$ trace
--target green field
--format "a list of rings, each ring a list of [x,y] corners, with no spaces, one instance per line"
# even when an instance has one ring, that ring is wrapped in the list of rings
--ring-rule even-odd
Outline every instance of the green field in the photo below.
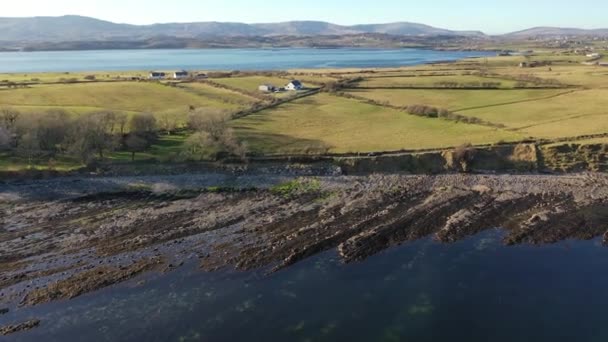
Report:
[[[396,106],[405,106],[419,104],[430,105],[447,109],[458,112],[467,109],[494,106],[518,102],[529,101],[537,99],[543,99],[567,92],[567,90],[525,89],[507,90],[503,91],[497,90],[461,90],[443,89],[439,90],[417,89],[352,89],[347,91],[348,93],[381,102],[386,102]]]
[[[18,73],[12,74],[0,73],[0,82],[6,81],[20,83],[51,83],[62,82],[66,80],[74,79],[81,82],[86,81],[85,77],[90,75],[95,76],[95,79],[105,81],[115,80],[121,78],[130,78],[134,77],[145,78],[148,76],[148,72],[144,71],[130,71],[126,72],[108,71],[102,72],[67,72],[59,73],[61,72],[49,73]]]
[[[464,143],[479,144],[522,139],[518,134],[482,126],[452,122],[440,119],[423,118],[410,115],[398,111],[326,94],[321,94],[291,102],[282,106],[237,120],[233,124],[241,138],[248,142],[253,151],[265,153],[303,153],[324,150],[335,153],[350,152],[364,152],[407,149],[436,148],[460,145]]]
[[[103,110],[112,110],[130,113],[137,112],[150,112],[156,114],[170,113],[177,115],[185,115],[190,107],[211,107],[229,110],[235,110],[241,107],[237,101],[245,101],[242,96],[231,92],[213,89],[200,90],[200,93],[192,92],[156,83],[136,82],[100,82],[95,83],[40,85],[22,89],[8,89],[0,90],[0,106],[8,106],[28,112],[39,111],[56,108],[61,108],[73,113],[79,113]]]
[[[179,85],[179,87],[199,96],[209,100],[242,106],[247,106],[259,101],[258,99],[238,92],[214,87],[204,83],[184,83]]]
[[[390,88],[409,87],[441,87],[441,83],[444,82],[455,83],[464,86],[468,86],[485,83],[500,83],[499,88],[513,88],[516,82],[511,80],[507,80],[483,77],[468,75],[434,76],[414,76],[406,77],[393,75],[393,76],[378,77],[376,76],[368,78],[358,84],[357,87],[370,88],[379,88],[386,87]]]
[[[608,132],[608,90],[602,89],[582,90],[547,99],[471,110],[462,111],[458,113],[470,116],[477,117],[491,122],[503,124],[519,131],[528,136],[552,138],[593,134]]]

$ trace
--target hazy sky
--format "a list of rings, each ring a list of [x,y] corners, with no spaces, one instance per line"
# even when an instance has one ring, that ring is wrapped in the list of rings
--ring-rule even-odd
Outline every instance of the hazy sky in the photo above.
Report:
[[[0,16],[53,16],[69,14],[85,15],[121,23],[146,24],[164,22],[210,21],[227,21],[251,23],[296,20],[322,20],[339,24],[378,23],[401,21],[417,22],[450,29],[482,30],[487,33],[499,33],[539,26],[553,26],[595,28],[608,28],[608,0],[588,0],[581,3],[562,0],[424,0],[411,1],[401,0],[305,0],[301,1],[285,0],[98,0],[2,0]]]

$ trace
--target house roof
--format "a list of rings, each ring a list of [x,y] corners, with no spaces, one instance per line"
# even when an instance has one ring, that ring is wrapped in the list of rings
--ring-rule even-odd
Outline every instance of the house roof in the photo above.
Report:
[[[289,83],[292,84],[295,86],[300,86],[303,84],[298,80],[293,80]]]

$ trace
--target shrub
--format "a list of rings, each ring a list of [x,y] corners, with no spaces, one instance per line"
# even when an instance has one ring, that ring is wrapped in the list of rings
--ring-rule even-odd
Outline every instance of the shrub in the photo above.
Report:
[[[469,143],[467,143],[455,148],[453,152],[453,157],[454,163],[457,163],[460,167],[461,171],[466,172],[470,172],[471,164],[474,160],[476,153],[476,149]]]

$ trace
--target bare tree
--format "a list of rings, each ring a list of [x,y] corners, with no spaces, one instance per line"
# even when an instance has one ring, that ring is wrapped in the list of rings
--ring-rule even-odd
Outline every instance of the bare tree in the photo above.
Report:
[[[188,120],[188,127],[196,132],[187,140],[185,145],[187,153],[192,157],[200,153],[204,157],[214,153],[216,157],[222,153],[226,153],[244,158],[246,153],[246,149],[244,145],[239,142],[235,135],[233,130],[229,125],[230,115],[223,111],[204,109],[200,109],[190,113]]]
[[[135,154],[138,152],[142,152],[149,147],[149,142],[145,139],[139,136],[135,133],[132,133],[126,138],[125,143],[126,148],[132,155],[132,161],[135,161]]]
[[[124,113],[116,113],[116,123],[119,129],[120,134],[123,135],[126,133],[126,130],[128,122],[128,115]]]
[[[149,113],[139,113],[131,117],[130,124],[131,131],[139,134],[146,133],[144,134],[155,133],[157,130],[157,123],[156,119],[153,114]]]
[[[1,108],[0,109],[0,125],[1,125],[10,131],[14,128],[16,122],[20,115],[20,112],[12,108],[8,107],[3,107]]]
[[[116,147],[116,141],[112,135],[107,131],[106,121],[104,121],[104,116],[97,113],[82,116],[76,120],[72,126],[70,140],[70,152],[78,157],[83,161],[88,162],[96,152],[102,160],[104,157],[104,153],[112,150]]]
[[[167,135],[171,135],[176,129],[178,125],[177,116],[173,114],[168,113],[164,113],[162,114],[161,114],[158,121],[159,127],[162,131],[164,131]]]
[[[53,110],[37,117],[38,120],[36,133],[41,150],[53,154],[61,152],[63,148],[62,144],[66,139],[68,133],[70,122],[70,117],[64,110]]]
[[[41,152],[39,146],[40,146],[35,132],[28,132],[23,134],[20,140],[16,150],[17,155],[27,158],[29,167],[31,166],[34,158],[40,155]]]
[[[202,160],[206,157],[210,156],[211,152],[209,146],[210,148],[210,142],[209,135],[205,132],[200,131],[194,133],[187,138],[184,144],[184,153],[188,159],[198,160]]]
[[[5,149],[6,149],[10,146],[11,140],[11,135],[9,131],[4,127],[0,126],[0,150]]]

